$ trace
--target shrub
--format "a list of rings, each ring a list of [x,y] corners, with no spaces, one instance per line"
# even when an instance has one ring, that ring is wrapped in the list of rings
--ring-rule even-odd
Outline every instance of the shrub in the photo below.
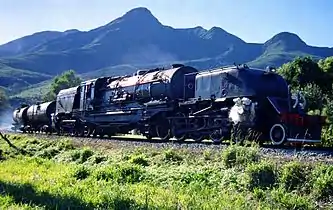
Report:
[[[93,165],[94,164],[99,164],[107,160],[107,156],[99,154],[96,154],[94,155],[89,158]]]
[[[274,166],[273,164],[266,162],[262,162],[259,164],[252,164],[247,167],[246,172],[246,173],[248,177],[248,186],[251,191],[255,188],[264,189],[272,187],[276,182],[277,177],[275,173]]]
[[[246,165],[249,163],[256,162],[259,160],[259,156],[257,148],[252,147],[248,148],[240,146],[232,145],[231,145],[223,151],[222,155],[222,159],[226,167],[229,168],[239,165]]]
[[[207,185],[209,184],[209,179],[211,175],[212,171],[206,170],[202,171],[189,171],[182,174],[180,178],[180,182],[186,184],[195,183]]]
[[[175,151],[171,149],[167,150],[164,153],[164,160],[169,161],[181,161],[183,160],[182,156],[181,156]]]
[[[115,169],[113,167],[107,166],[109,167],[103,167],[96,170],[94,176],[95,174],[95,176],[98,181],[100,180],[109,181],[115,178]]]
[[[279,188],[271,191],[272,200],[275,202],[274,206],[274,209],[305,209],[315,209],[313,205],[309,199],[307,197],[298,195],[296,193],[286,192],[283,188]]]
[[[266,197],[266,192],[268,192],[263,190],[263,189],[258,188],[254,188],[253,190],[253,194],[254,198],[255,198],[260,201],[263,201]]]
[[[326,200],[333,196],[333,166],[318,166],[314,171],[312,175],[313,183],[313,192],[315,196],[317,199]]]
[[[48,159],[52,159],[54,157],[58,154],[59,154],[59,150],[57,148],[51,147],[50,148],[46,148],[36,153],[35,156]]]
[[[78,163],[83,163],[87,161],[89,157],[91,157],[94,153],[93,151],[87,148],[86,148],[82,150],[72,150],[70,153],[70,157],[71,161],[76,161]]]
[[[76,161],[80,158],[81,154],[82,153],[78,150],[74,150],[70,152],[70,157],[71,161]]]
[[[0,148],[0,161],[5,159],[3,153],[3,152]]]
[[[290,162],[288,163],[282,167],[282,171],[280,179],[280,181],[283,187],[288,191],[290,191],[301,188],[306,183],[307,177],[307,169],[306,165],[302,164],[298,162]]]
[[[143,177],[144,172],[143,171],[139,166],[133,165],[122,165],[118,168],[117,168],[115,172],[116,172],[115,177],[119,183],[133,183],[140,182]]]
[[[134,155],[136,156],[132,156],[130,160],[130,164],[131,163],[144,166],[148,166],[149,164],[148,165],[148,160],[142,155]]]
[[[81,153],[80,159],[79,163],[83,163],[87,161],[89,157],[91,157],[94,153],[91,149],[87,148],[86,148],[82,150]]]
[[[72,150],[74,149],[74,146],[72,142],[68,140],[63,140],[57,143],[57,148],[58,146],[59,150],[65,150],[63,151]]]
[[[78,167],[74,170],[73,177],[77,179],[78,180],[82,180],[88,178],[89,174],[90,176],[90,172],[89,168],[88,168],[84,166],[80,166]]]

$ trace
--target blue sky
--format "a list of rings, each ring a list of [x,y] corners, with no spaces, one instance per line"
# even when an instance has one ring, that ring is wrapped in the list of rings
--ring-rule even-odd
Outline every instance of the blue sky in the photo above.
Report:
[[[132,8],[139,7],[146,7],[159,19],[162,24],[171,26],[177,28],[183,28],[194,27],[200,25],[207,29],[217,26],[241,38],[247,42],[264,42],[279,32],[286,31],[292,32],[297,34],[309,45],[333,47],[333,23],[333,0],[0,0],[0,44],[7,42],[14,39],[40,31],[47,30],[56,30],[63,31],[69,29],[89,30],[105,24],[122,15]]]

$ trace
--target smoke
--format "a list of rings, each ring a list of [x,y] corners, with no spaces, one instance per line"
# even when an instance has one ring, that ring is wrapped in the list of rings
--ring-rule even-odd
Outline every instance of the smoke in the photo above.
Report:
[[[169,63],[177,61],[177,58],[172,54],[164,51],[159,48],[158,46],[151,44],[146,47],[133,50],[133,51],[129,49],[129,53],[125,54],[122,58],[122,62],[126,64],[150,64]]]
[[[255,117],[255,106],[258,104],[253,102],[249,99],[244,97],[242,99],[238,98],[236,98],[233,100],[235,103],[235,104],[230,110],[229,115],[229,119],[235,124],[241,123],[245,121],[248,121],[253,122],[253,121]]]
[[[241,122],[241,115],[243,112],[243,111],[242,107],[240,107],[236,105],[234,106],[230,109],[229,117],[234,124],[237,124]]]
[[[13,120],[12,117],[12,111],[10,110],[5,110],[7,111],[0,112],[0,131],[6,132],[11,131],[12,131],[11,129]]]

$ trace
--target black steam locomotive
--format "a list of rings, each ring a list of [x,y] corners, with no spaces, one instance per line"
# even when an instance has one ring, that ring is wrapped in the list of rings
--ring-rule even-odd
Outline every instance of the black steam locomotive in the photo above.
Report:
[[[268,140],[277,146],[288,142],[320,143],[322,126],[326,119],[321,116],[311,116],[304,113],[306,102],[300,93],[292,95],[286,81],[279,75],[269,68],[265,70],[250,68],[245,65],[238,65],[203,71],[199,71],[193,67],[176,64],[169,68],[159,68],[139,71],[132,75],[112,77],[103,77],[83,82],[78,86],[60,91],[55,101],[18,108],[13,114],[14,125],[13,129],[25,132],[44,132],[82,136],[97,136],[102,137],[128,133],[132,130],[136,130],[149,139],[156,137],[166,140],[174,138],[180,141],[187,139],[198,141],[205,139],[211,139],[215,142],[220,142],[227,138],[236,141],[243,141],[250,132],[258,134],[255,138],[261,142]]]

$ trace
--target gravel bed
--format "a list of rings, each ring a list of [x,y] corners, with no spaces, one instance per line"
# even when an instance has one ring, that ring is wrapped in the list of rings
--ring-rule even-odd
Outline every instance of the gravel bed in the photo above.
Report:
[[[141,147],[159,149],[170,149],[191,150],[200,152],[204,150],[221,151],[227,147],[228,147],[228,144],[221,144],[215,145],[210,142],[194,143],[196,142],[187,141],[180,143],[181,142],[171,141],[167,142],[153,139],[153,140],[142,139],[128,138],[118,138],[110,139],[73,137],[67,136],[76,144],[81,145],[85,145],[95,147],[101,147],[106,149],[115,148],[121,148],[132,149]],[[267,145],[259,149],[261,155],[265,157],[275,158],[289,160],[297,159],[302,161],[313,162],[320,162],[333,163],[333,150],[323,149],[319,148],[313,149],[315,148],[296,148],[279,148]],[[52,140],[56,140],[60,138],[64,138],[63,136],[49,135],[48,136],[41,134],[33,134],[33,136],[45,138]]]

